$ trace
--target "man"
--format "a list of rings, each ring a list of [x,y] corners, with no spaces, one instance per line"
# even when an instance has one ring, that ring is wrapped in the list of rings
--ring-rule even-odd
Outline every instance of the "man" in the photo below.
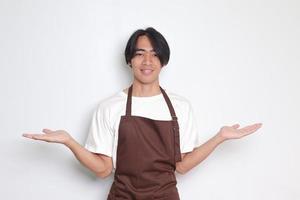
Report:
[[[63,144],[69,148],[80,162],[95,173],[98,177],[104,178],[114,172],[114,180],[108,196],[108,200],[121,199],[139,199],[143,200],[154,199],[179,200],[179,195],[176,186],[176,178],[173,172],[184,174],[204,160],[217,146],[226,140],[241,138],[254,132],[261,127],[261,123],[254,124],[240,129],[238,124],[222,127],[219,132],[205,143],[200,145],[192,110],[188,101],[183,97],[161,88],[159,82],[159,75],[162,68],[168,64],[170,52],[168,43],[159,32],[152,28],[136,30],[130,37],[125,50],[126,63],[131,67],[134,79],[130,87],[100,102],[98,108],[94,114],[85,148],[79,144],[64,130],[53,131],[48,129],[43,130],[44,134],[22,134],[26,137],[33,139]]]

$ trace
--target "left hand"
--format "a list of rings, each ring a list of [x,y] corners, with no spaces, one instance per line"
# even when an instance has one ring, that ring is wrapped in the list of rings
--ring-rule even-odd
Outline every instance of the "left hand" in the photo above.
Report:
[[[218,134],[220,136],[225,140],[230,139],[238,139],[253,133],[259,129],[262,125],[262,123],[254,123],[256,124],[249,125],[242,128],[238,128],[241,126],[238,124],[237,124],[230,126],[223,126],[220,130]]]

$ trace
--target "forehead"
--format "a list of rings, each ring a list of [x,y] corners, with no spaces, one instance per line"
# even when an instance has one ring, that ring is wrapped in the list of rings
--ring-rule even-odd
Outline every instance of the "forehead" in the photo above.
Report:
[[[147,36],[142,36],[138,37],[136,45],[136,49],[139,49],[150,50],[148,51],[153,50],[153,48],[151,42]]]

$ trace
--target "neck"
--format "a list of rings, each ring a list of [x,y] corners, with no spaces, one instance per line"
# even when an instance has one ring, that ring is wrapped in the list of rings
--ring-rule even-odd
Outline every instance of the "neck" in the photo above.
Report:
[[[153,83],[147,84],[141,83],[137,81],[133,81],[133,87],[132,96],[142,97],[146,97],[150,96],[159,95],[161,93],[159,85],[159,82],[157,81]]]

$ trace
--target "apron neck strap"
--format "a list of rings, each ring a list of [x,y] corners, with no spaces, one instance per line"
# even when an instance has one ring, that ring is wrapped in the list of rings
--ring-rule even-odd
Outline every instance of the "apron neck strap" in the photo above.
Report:
[[[169,98],[164,89],[160,87],[160,89],[163,95],[169,109],[172,119],[173,120],[177,120],[177,117],[175,111]]]
[[[173,120],[177,120],[176,114],[171,102],[169,98],[164,89],[163,89],[159,86],[165,100],[169,109],[171,116]],[[132,91],[133,85],[131,85],[128,90],[127,100],[126,107],[126,116],[131,116],[132,95]]]
[[[132,89],[133,85],[131,85],[128,90],[127,100],[126,107],[126,116],[131,116],[131,111],[132,97]]]

